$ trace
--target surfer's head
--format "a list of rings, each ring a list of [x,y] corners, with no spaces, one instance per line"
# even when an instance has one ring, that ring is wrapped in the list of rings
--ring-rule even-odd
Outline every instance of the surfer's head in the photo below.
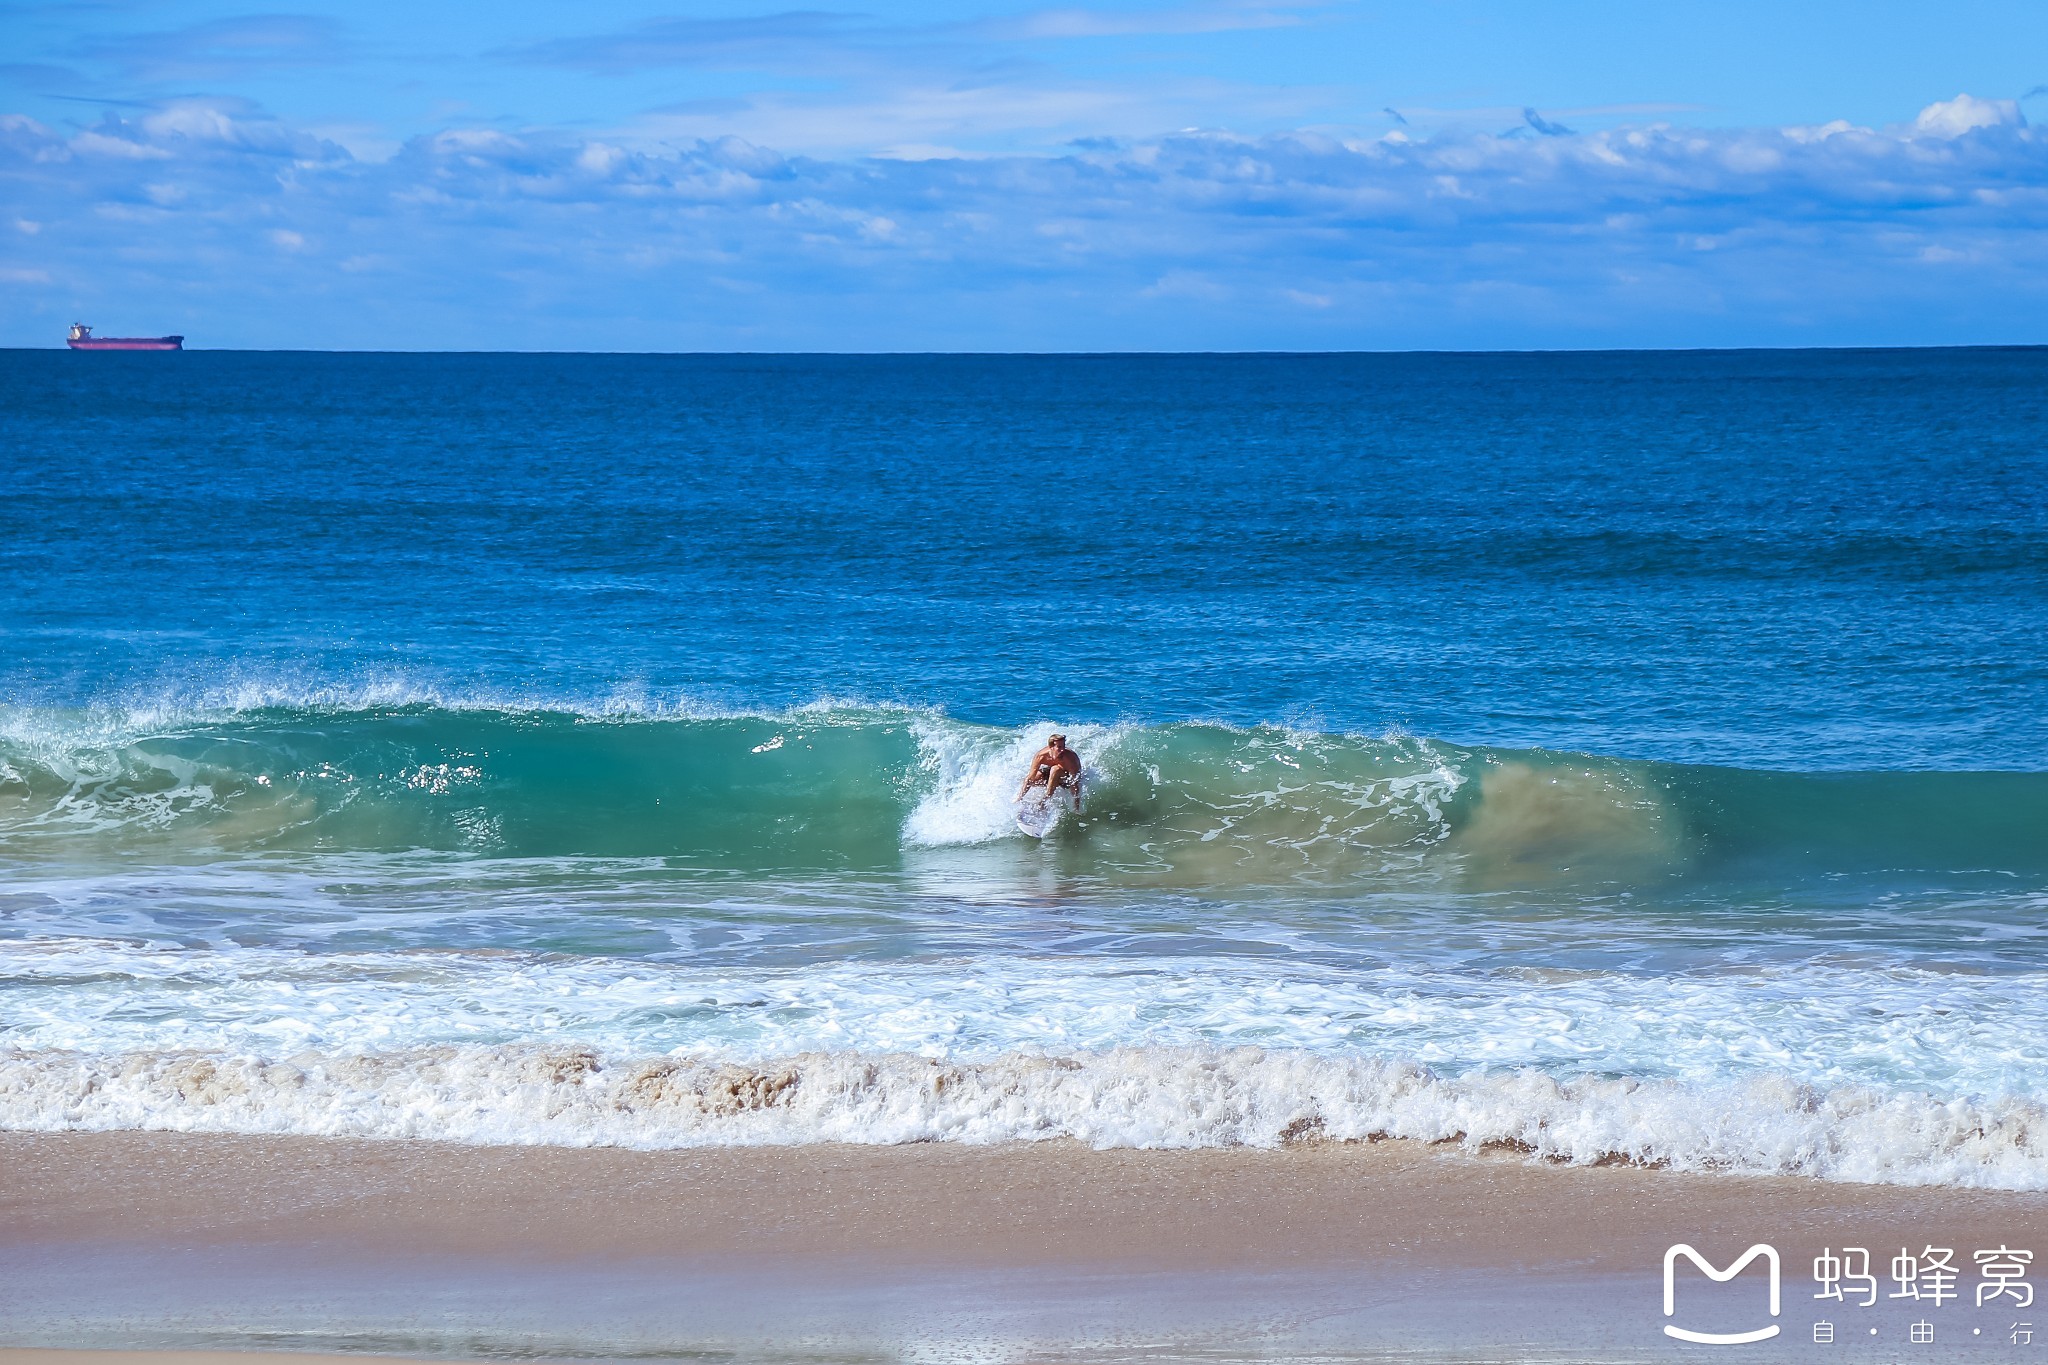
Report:
[[[1048,746],[1057,749],[1065,748],[1066,736],[1060,733],[1053,733],[1048,738]]]

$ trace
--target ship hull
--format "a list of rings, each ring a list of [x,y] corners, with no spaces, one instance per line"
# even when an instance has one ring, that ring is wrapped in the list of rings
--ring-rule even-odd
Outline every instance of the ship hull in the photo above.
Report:
[[[183,336],[168,336],[155,338],[92,338],[68,341],[68,346],[75,350],[162,351],[182,351]]]

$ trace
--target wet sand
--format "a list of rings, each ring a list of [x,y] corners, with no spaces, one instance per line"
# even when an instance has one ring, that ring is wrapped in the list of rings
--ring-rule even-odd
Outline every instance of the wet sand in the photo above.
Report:
[[[1935,1354],[1977,1347],[2011,1315],[1967,1303],[1972,1249],[2004,1245],[2048,1253],[2048,1196],[1682,1174],[1625,1167],[1565,1168],[1400,1143],[1190,1152],[1092,1151],[1072,1145],[729,1148],[657,1153],[387,1142],[121,1133],[0,1136],[0,1274],[16,1287],[0,1308],[0,1345],[324,1350],[398,1355],[607,1357],[711,1351],[738,1359],[1274,1359],[1310,1353],[1342,1359],[1633,1359],[1680,1350],[1662,1336],[1662,1254],[1682,1240],[1722,1265],[1756,1241],[1773,1243],[1784,1256],[1784,1348],[1805,1355],[1818,1314],[1903,1343],[1912,1302],[1862,1309],[1814,1302],[1811,1263],[1823,1246],[1869,1246],[1882,1288],[1890,1256],[1903,1244],[1959,1247],[1966,1301],[1942,1306]],[[1754,1275],[1725,1286],[1688,1282],[1689,1314],[1755,1316]]]

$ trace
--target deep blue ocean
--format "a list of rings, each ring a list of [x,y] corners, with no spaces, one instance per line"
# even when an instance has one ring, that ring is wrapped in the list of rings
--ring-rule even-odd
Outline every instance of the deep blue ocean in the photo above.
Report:
[[[1522,1144],[1540,1155],[1879,1180],[2048,1188],[2048,349],[1483,355],[773,357],[0,352],[0,1126],[306,1132],[626,1145],[1075,1137],[1102,1145],[1258,1144],[1379,1134]],[[1057,727],[1089,763],[1089,802],[1039,842],[1016,833],[1012,798],[1030,752]]]

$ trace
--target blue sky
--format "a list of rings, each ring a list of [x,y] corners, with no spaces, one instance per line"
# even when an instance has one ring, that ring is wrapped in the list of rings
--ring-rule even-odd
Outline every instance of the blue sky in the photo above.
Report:
[[[2048,135],[2048,7],[2038,3],[1852,4],[1163,3],[1054,6],[862,4],[858,8],[664,4],[249,6],[165,0],[0,6],[0,345],[49,345],[75,317],[109,332],[181,331],[207,346],[579,349],[1199,349],[1889,344],[2048,341]]]

